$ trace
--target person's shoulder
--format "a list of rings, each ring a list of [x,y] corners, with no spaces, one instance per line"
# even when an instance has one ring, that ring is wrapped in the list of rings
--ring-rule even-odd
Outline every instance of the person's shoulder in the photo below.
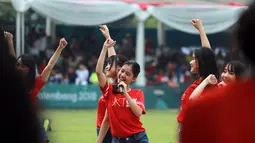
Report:
[[[201,108],[203,109],[204,107],[208,107],[212,106],[224,98],[224,96],[226,96],[228,92],[231,88],[227,87],[223,89],[217,89],[215,88],[211,89],[207,89],[207,91],[202,93],[201,96],[200,96],[194,100],[190,101],[189,107],[190,106],[192,108]]]
[[[141,95],[143,96],[144,94],[142,90],[140,89],[131,89],[131,90],[130,94],[138,96],[142,96]]]
[[[144,92],[140,89],[132,89],[131,91],[135,93],[142,93]]]
[[[40,86],[40,84],[43,84],[42,79],[40,74],[39,76],[35,77],[35,84],[36,86]]]
[[[104,97],[105,96],[101,95],[98,100],[99,103],[104,103],[105,101]]]
[[[113,83],[109,83],[107,80],[103,88],[105,89],[106,88],[111,88],[116,85]]]
[[[201,80],[197,80],[195,81],[190,85],[187,87],[186,92],[187,93],[188,92],[192,92],[190,94],[194,91],[192,90],[196,90],[195,89],[201,82]]]
[[[196,80],[192,83],[189,85],[187,89],[191,88],[195,88],[204,80],[199,79],[197,80]]]

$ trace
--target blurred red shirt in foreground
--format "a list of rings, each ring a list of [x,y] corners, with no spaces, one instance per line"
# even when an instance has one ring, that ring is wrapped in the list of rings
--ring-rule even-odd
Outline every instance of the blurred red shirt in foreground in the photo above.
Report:
[[[255,79],[248,81],[244,83],[239,82],[229,86],[221,90],[214,90],[210,92],[207,92],[200,98],[190,102],[190,103],[186,110],[184,119],[182,123],[182,130],[181,139],[182,143],[255,143],[255,89]]]

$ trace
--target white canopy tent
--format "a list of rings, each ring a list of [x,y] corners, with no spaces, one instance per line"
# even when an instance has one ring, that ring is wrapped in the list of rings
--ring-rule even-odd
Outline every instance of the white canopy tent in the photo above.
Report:
[[[225,30],[232,26],[237,20],[241,11],[242,12],[246,7],[226,6],[219,6],[193,5],[185,6],[187,5],[182,6],[182,5],[177,6],[171,5],[165,5],[167,6],[154,7],[150,6],[147,11],[153,16],[161,22],[173,28],[183,32],[194,34],[199,34],[197,30],[189,23],[190,20],[195,18],[204,20],[203,21],[203,25],[205,29],[207,34],[212,34],[224,31]]]
[[[136,15],[139,21],[137,25],[136,60],[141,65],[141,72],[137,81],[137,85],[145,86],[145,75],[144,71],[145,67],[144,58],[144,23],[148,18],[151,15],[157,18],[161,22],[178,30],[189,33],[198,34],[196,30],[189,24],[190,19],[195,18],[203,19],[205,30],[210,34],[220,32],[227,29],[235,23],[239,14],[245,7],[221,6],[209,6],[199,5],[195,6],[185,5],[163,5],[165,6],[157,5],[141,5],[138,3],[128,3],[120,1],[110,1],[106,0],[102,1],[94,0],[44,0],[11,0],[13,6],[17,12],[16,29],[16,50],[17,56],[24,52],[24,12],[31,8],[42,15],[46,17],[46,33],[50,34],[51,19],[64,24],[89,26],[110,23],[119,20],[132,14]],[[159,30],[159,40],[163,41],[162,35],[162,30]],[[160,22],[158,27],[162,29],[162,24]]]

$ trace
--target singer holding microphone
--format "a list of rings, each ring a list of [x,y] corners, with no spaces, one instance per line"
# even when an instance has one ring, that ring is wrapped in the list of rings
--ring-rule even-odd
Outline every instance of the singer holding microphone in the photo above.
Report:
[[[148,138],[144,128],[143,128],[140,120],[140,116],[146,113],[144,103],[144,98],[143,91],[139,89],[130,89],[130,83],[135,81],[137,77],[140,72],[140,67],[138,63],[134,61],[126,61],[119,71],[117,75],[117,84],[110,84],[107,82],[105,74],[103,72],[104,61],[107,50],[111,47],[115,45],[115,41],[111,40],[112,39],[107,39],[104,44],[96,68],[96,72],[98,77],[98,81],[100,88],[105,100],[107,108],[107,116],[104,117],[109,119],[111,132],[113,137],[112,139],[112,143],[125,143],[129,142],[142,143],[148,143]],[[101,127],[99,135],[97,139],[97,143],[101,143],[106,133],[108,128]]]
[[[110,47],[109,49],[108,47],[108,57],[106,61],[105,74],[105,75],[107,78],[111,78],[113,82],[117,82],[117,74],[120,69],[127,60],[127,59],[125,56],[121,55],[116,55],[116,53],[114,49],[114,47]],[[99,135],[100,129],[103,126],[101,125],[105,125],[109,128],[109,122],[110,121],[106,122],[108,121],[102,122],[106,114],[107,116],[106,105],[105,100],[103,96],[100,96],[99,100],[98,101],[97,116],[96,120],[97,132],[97,136]],[[106,39],[110,38],[110,35],[108,27],[105,25],[100,25],[100,31],[102,32]],[[102,143],[111,143],[112,141],[112,136],[110,130],[111,129],[109,129],[106,131],[106,135],[105,135],[103,140]]]

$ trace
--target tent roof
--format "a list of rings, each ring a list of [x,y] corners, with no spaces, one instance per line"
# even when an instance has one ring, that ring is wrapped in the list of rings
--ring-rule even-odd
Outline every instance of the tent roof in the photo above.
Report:
[[[139,2],[145,2],[149,3],[151,2],[155,3],[156,2],[165,2],[174,3],[178,3],[182,2],[180,3],[195,4],[227,4],[231,2],[233,2],[241,4],[248,4],[252,1],[250,0],[130,0],[128,1]],[[11,2],[11,0],[0,0],[0,2]],[[124,0],[116,0],[119,1],[126,1]]]
[[[224,4],[234,3],[237,4],[249,4],[250,0],[115,0],[118,1],[127,1],[137,3],[168,3],[172,4],[177,3],[182,3],[194,5],[207,5]]]
[[[172,5],[213,5],[218,6],[216,5],[223,6],[227,5],[230,6],[246,6],[249,2],[251,0],[234,0],[237,2],[231,2],[231,0],[76,0],[79,1],[115,1],[121,1],[129,3],[134,3],[139,5],[142,10],[146,10],[149,5],[155,6]],[[11,2],[11,0],[0,0],[0,2]]]

